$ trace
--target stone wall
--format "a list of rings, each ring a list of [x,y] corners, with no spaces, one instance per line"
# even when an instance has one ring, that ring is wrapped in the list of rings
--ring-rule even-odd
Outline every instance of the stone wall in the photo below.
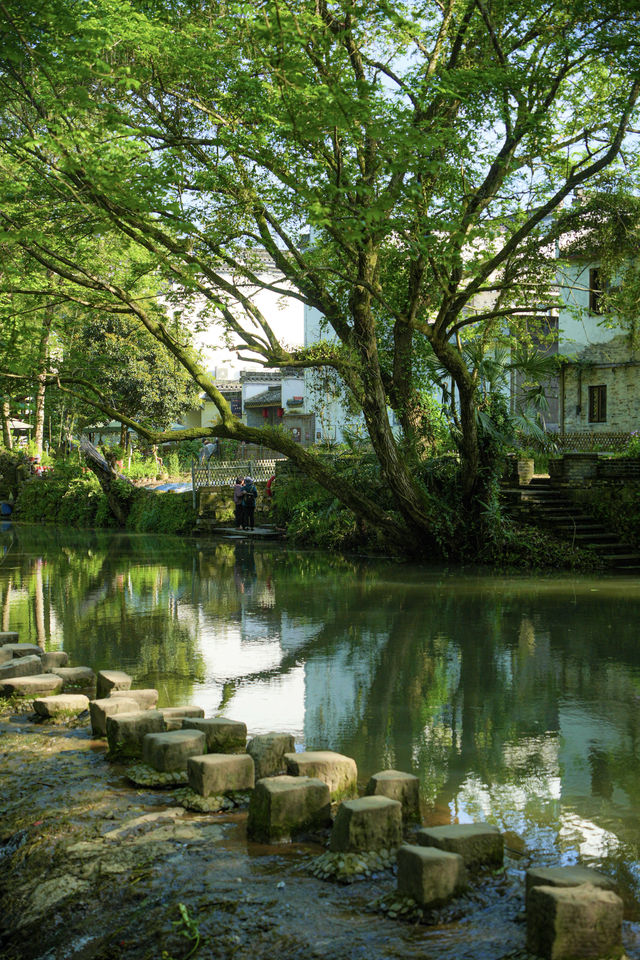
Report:
[[[573,362],[564,369],[564,376],[561,382],[563,415],[561,419],[561,430],[568,432],[587,430],[594,433],[609,433],[613,431],[634,431],[640,429],[640,354],[631,347],[628,335],[620,335],[604,343],[591,344],[578,354]],[[589,388],[593,386],[606,386],[606,420],[602,422],[589,422]]]

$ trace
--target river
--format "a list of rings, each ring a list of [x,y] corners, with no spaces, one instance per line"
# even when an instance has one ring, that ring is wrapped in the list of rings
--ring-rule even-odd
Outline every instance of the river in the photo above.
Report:
[[[246,722],[250,735],[273,730],[292,732],[300,748],[335,750],[355,757],[363,785],[376,770],[396,767],[419,775],[426,824],[491,820],[507,833],[508,847],[544,864],[583,862],[614,877],[634,929],[640,919],[640,642],[640,579],[616,576],[518,575],[439,569],[303,551],[277,545],[186,540],[4,524],[0,532],[0,609],[3,629],[19,630],[21,639],[69,652],[72,664],[127,670],[137,686],[157,686],[161,705],[198,704],[208,716],[220,714]]]

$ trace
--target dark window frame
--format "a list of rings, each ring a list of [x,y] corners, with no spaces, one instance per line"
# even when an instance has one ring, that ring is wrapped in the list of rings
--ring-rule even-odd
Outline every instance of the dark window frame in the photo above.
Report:
[[[599,267],[589,268],[589,314],[600,316],[603,312],[602,307],[602,297],[604,290],[602,284],[602,273]]]
[[[588,411],[588,417],[589,423],[603,423],[607,421],[607,386],[604,384],[589,386],[588,391],[589,400]]]

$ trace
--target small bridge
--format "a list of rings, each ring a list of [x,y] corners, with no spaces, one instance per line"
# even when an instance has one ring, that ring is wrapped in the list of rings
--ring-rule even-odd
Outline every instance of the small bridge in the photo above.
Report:
[[[204,464],[194,457],[191,465],[193,500],[194,508],[197,506],[197,490],[204,487],[223,486],[232,485],[237,477],[251,476],[255,481],[265,481],[275,474],[275,466],[278,461],[288,459],[284,457],[254,460],[239,460],[219,461],[212,458]]]

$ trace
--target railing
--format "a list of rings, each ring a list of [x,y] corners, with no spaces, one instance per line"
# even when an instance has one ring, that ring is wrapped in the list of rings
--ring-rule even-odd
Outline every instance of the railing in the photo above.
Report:
[[[270,459],[221,461],[211,459],[203,464],[193,457],[191,467],[194,510],[197,506],[197,490],[204,487],[232,485],[237,477],[251,476],[256,481],[267,481],[275,472],[275,465],[277,461],[287,459],[283,457]]]

